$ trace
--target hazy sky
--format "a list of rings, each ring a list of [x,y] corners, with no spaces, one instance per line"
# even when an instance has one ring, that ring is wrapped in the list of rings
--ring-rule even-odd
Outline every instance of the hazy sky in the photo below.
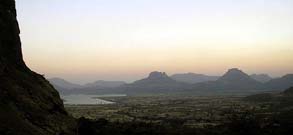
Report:
[[[191,72],[215,75],[222,75],[228,68],[237,67],[248,73],[268,73],[274,76],[280,76],[286,73],[293,73],[293,0],[287,0],[17,0],[18,18],[20,23],[24,57],[27,64],[34,70],[49,77],[55,76],[82,83],[98,79],[111,80],[133,80],[141,78],[154,70],[164,71],[170,74],[181,72]]]

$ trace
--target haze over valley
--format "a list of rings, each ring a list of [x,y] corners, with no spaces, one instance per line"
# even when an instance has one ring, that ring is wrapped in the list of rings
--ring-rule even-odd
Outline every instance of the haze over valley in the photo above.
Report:
[[[0,135],[292,135],[293,130],[293,0],[287,0],[104,0],[0,0]]]
[[[236,68],[232,68],[227,71],[224,75],[220,76],[210,76],[201,74],[189,73],[180,74],[176,74],[169,76],[164,72],[160,72],[156,71],[152,72],[146,77],[130,83],[128,83],[121,81],[107,81],[101,80],[90,83],[83,85],[76,84],[72,83],[60,78],[54,78],[48,79],[60,93],[65,95],[72,94],[128,94],[132,95],[151,94],[184,94],[203,95],[210,94],[214,95],[233,94],[249,94],[253,93],[262,92],[281,91],[291,86],[293,82],[293,74],[288,74],[282,77],[278,78],[272,78],[266,74],[255,74],[249,75],[241,70]]]

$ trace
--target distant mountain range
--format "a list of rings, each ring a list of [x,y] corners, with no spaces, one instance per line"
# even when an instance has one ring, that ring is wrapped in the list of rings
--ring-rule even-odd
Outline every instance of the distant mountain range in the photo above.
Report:
[[[193,84],[202,82],[213,81],[217,80],[220,77],[218,76],[210,76],[202,74],[190,73],[184,73],[182,74],[175,74],[171,76],[171,78],[177,81],[182,82]]]
[[[127,83],[123,81],[108,81],[101,80],[91,83],[85,84],[84,87],[100,87],[109,88],[113,88],[121,86]]]
[[[284,76],[279,78],[273,79],[265,83],[266,88],[270,90],[279,90],[286,89],[293,86],[293,74],[288,74]]]
[[[59,92],[60,93],[64,95],[71,94],[101,94],[106,93],[111,89],[113,89],[122,86],[126,84],[126,82],[120,81],[107,81],[101,80],[90,83],[83,85],[75,84],[60,78],[50,78],[52,79],[48,79],[48,80]]]
[[[194,84],[192,88],[193,90],[206,91],[229,91],[233,92],[248,91],[263,90],[264,88],[263,84],[253,79],[248,75],[242,71],[236,68],[232,68],[234,69],[229,69],[224,75],[217,80],[215,81],[211,81],[207,82],[199,83]]]
[[[218,94],[227,93],[245,93],[267,91],[275,91],[285,89],[293,86],[293,74],[289,74],[282,77],[273,79],[269,76],[265,74],[257,74],[249,75],[241,70],[236,68],[232,68],[227,71],[223,76],[219,77],[215,76],[211,76],[200,74],[191,73],[179,74],[175,74],[169,77],[165,72],[161,72],[155,71],[150,73],[148,77],[128,84],[122,81],[98,81],[84,85],[74,84],[59,78],[48,79],[61,94],[127,94],[131,95],[140,94],[155,94],[162,93],[160,94],[173,93],[185,93],[190,94],[201,93],[199,94],[206,93]]]
[[[250,77],[260,82],[265,83],[273,79],[273,78],[266,74],[254,74],[250,75]]]
[[[82,86],[78,84],[75,84],[60,78],[52,78],[47,80],[49,81],[49,82],[55,86],[60,87],[66,89],[72,89],[81,88]]]
[[[159,93],[165,93],[181,91],[189,87],[191,85],[189,84],[177,81],[168,76],[165,72],[163,72],[153,71],[155,72],[151,72],[148,77],[134,82],[135,83],[128,84],[123,87],[124,91],[128,94],[138,94]]]
[[[54,87],[59,93],[64,94],[68,94],[74,92],[71,90],[75,89],[79,89],[83,87],[81,85],[72,83],[61,78],[50,78],[52,79],[48,79],[48,80]]]

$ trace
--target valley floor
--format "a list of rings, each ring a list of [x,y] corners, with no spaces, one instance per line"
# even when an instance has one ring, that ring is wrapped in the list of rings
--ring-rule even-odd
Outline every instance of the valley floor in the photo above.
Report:
[[[137,97],[111,97],[103,98],[104,100],[116,102],[116,104],[102,105],[66,105],[66,109],[76,118],[84,117],[90,119],[96,119],[103,118],[113,122],[118,121],[122,122],[133,121],[156,122],[163,122],[176,119],[182,121],[186,125],[191,126],[195,126],[216,125],[225,120],[232,112],[236,110],[240,111],[257,110],[261,110],[266,109],[259,106],[248,103],[241,101],[241,97],[228,97],[224,96],[204,97],[173,96],[139,96]]]
[[[291,113],[287,114],[276,110],[276,106],[278,106],[279,102],[258,102],[260,103],[244,101],[244,97],[238,96],[208,96],[204,97],[188,96],[164,96],[159,96],[107,97],[101,99],[114,102],[117,104],[97,105],[67,105],[65,106],[68,112],[73,116],[80,119],[83,124],[88,122],[92,122],[90,127],[87,126],[84,131],[89,131],[89,129],[95,133],[109,134],[109,130],[114,130],[119,134],[136,134],[140,132],[147,134],[192,134],[196,133],[205,134],[243,134],[248,134],[265,134],[280,133],[285,134],[290,133],[293,120]],[[293,104],[289,104],[282,110],[286,110],[287,113],[291,111]],[[108,124],[107,128],[103,127]],[[285,122],[282,118],[286,118]]]

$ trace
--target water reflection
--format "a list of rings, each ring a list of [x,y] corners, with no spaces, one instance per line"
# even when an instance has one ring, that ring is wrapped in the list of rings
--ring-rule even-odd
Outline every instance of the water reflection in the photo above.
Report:
[[[87,105],[104,104],[114,104],[115,102],[108,101],[100,99],[98,98],[105,97],[125,96],[127,95],[86,95],[80,94],[78,95],[71,95],[61,96],[64,101],[64,104],[77,105]]]

